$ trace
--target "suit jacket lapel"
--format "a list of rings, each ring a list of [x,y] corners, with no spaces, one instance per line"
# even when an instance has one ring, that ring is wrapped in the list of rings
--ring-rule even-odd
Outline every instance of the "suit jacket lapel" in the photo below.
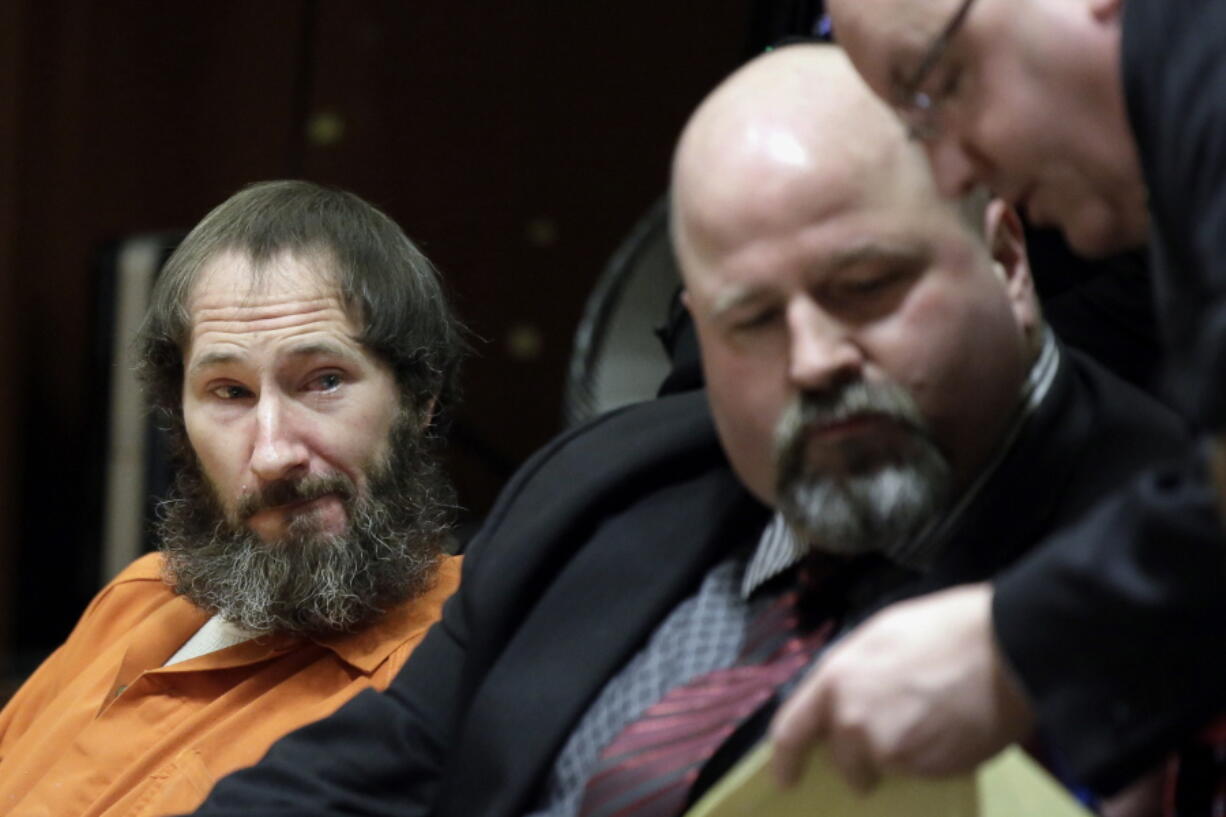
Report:
[[[601,688],[645,641],[663,617],[695,587],[710,566],[759,533],[767,512],[746,494],[726,466],[657,491],[606,520],[561,570],[519,627],[473,699],[453,760],[456,784],[444,799],[453,813],[491,815],[522,813],[573,727]]]

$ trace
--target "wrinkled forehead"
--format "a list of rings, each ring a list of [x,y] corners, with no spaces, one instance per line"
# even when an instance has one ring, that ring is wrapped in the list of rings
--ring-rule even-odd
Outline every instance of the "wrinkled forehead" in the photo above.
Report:
[[[329,263],[324,258],[287,252],[274,255],[264,262],[253,262],[250,256],[240,252],[225,251],[219,253],[201,267],[187,300],[187,330],[181,350],[185,359],[195,357],[209,348],[237,343],[241,345],[259,338],[288,340],[327,337],[353,352],[366,353],[360,320],[346,304]]]
[[[859,39],[876,37],[882,45],[913,46],[929,43],[946,25],[961,4],[961,0],[828,0],[827,4],[833,25],[834,34],[841,45],[845,36],[854,35]]]

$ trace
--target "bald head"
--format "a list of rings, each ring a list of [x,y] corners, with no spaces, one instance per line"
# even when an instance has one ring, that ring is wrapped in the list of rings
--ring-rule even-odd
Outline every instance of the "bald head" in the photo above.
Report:
[[[822,209],[841,204],[813,193],[813,188],[852,189],[861,196],[903,195],[929,206],[957,208],[940,202],[920,148],[908,141],[900,121],[865,86],[841,50],[831,45],[795,45],[773,51],[744,66],[709,95],[687,123],[675,155],[673,170],[674,237],[680,254],[714,252],[766,230],[776,215],[789,221],[821,219]],[[975,226],[983,210],[980,200]]]
[[[841,50],[833,46],[815,44],[786,47],[769,52],[745,65],[715,89],[702,103],[685,127],[677,153],[676,171],[687,181],[693,176],[706,176],[701,163],[717,159],[728,170],[754,170],[745,164],[768,159],[800,167],[815,147],[826,147],[847,158],[872,159],[897,148],[901,132],[889,113],[870,97]],[[864,137],[852,140],[844,137],[851,132]]]

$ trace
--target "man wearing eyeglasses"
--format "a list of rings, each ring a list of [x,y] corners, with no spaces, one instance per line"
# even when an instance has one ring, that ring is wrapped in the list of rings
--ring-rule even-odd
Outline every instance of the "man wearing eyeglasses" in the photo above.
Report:
[[[830,0],[835,33],[872,89],[892,106],[926,150],[940,188],[953,197],[981,183],[1025,210],[1032,221],[1058,226],[1081,254],[1098,255],[1151,243],[1158,300],[1168,342],[1173,389],[1206,444],[1176,465],[1138,481],[994,584],[959,589],[880,615],[833,653],[775,724],[778,772],[788,780],[811,740],[830,739],[851,778],[866,786],[885,768],[934,773],[966,769],[1017,737],[1031,715],[1054,741],[1074,775],[1108,793],[1162,758],[1222,707],[1226,678],[1226,550],[1214,498],[1220,494],[1226,409],[1226,276],[1215,267],[1226,259],[1226,5],[1212,0],[928,0]],[[1001,696],[990,680],[1003,673],[1021,681],[1025,697]]]

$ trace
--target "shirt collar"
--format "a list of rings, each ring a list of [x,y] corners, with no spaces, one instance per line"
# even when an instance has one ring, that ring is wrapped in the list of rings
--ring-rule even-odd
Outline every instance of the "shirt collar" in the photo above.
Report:
[[[419,621],[421,609],[415,598],[393,608],[375,622],[354,633],[315,637],[310,640],[331,651],[339,658],[365,674],[373,673],[393,652],[407,640],[429,626],[429,621]]]
[[[392,608],[373,623],[354,633],[313,638],[314,642],[330,650],[347,663],[366,674],[373,673],[401,645],[416,639],[438,619],[440,605],[455,589],[458,583],[461,557],[442,557],[432,587],[425,592]]]
[[[967,508],[981,492],[1015,442],[1021,430],[1036,413],[1049,394],[1060,365],[1061,356],[1053,333],[1045,328],[1041,349],[1024,382],[1014,414],[989,462],[949,511],[933,519],[923,528],[903,554],[903,560],[912,566],[929,565],[942,550],[959,523]],[[776,512],[764,530],[746,568],[741,588],[742,596],[747,598],[766,582],[794,565],[810,553],[808,544],[795,535],[780,513]]]

